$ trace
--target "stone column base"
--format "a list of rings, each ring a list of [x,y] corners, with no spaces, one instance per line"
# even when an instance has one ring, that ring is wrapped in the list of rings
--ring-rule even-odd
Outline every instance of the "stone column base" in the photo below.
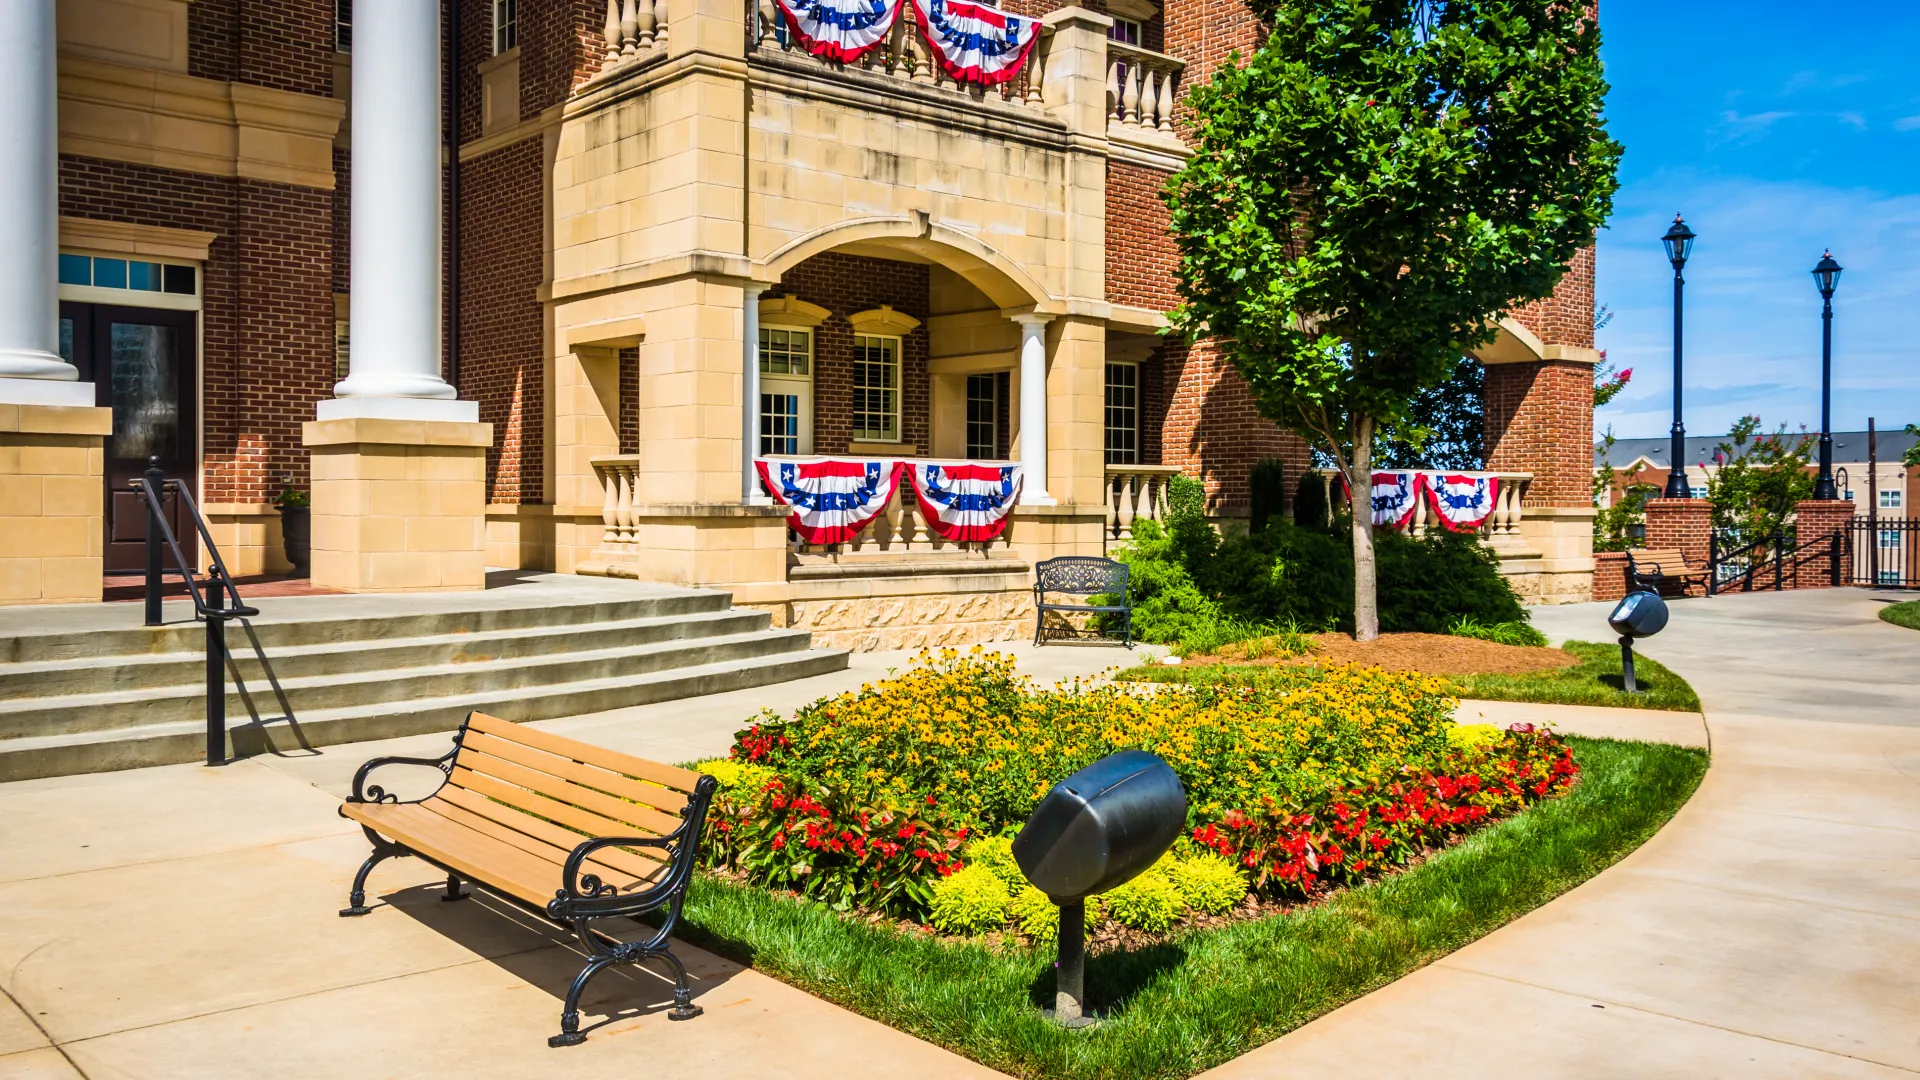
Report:
[[[209,529],[230,574],[236,578],[273,574],[285,574],[293,569],[286,556],[282,527],[282,516],[272,503],[216,503],[202,505],[201,509],[208,522]],[[211,568],[211,562],[203,551],[201,558],[203,571]]]
[[[302,437],[312,456],[312,583],[318,587],[351,592],[408,592],[477,590],[485,587],[485,453],[492,444],[491,424],[447,421],[344,418],[306,422]]]
[[[113,430],[110,408],[0,403],[0,605],[100,602],[102,595],[103,549],[103,438]]]

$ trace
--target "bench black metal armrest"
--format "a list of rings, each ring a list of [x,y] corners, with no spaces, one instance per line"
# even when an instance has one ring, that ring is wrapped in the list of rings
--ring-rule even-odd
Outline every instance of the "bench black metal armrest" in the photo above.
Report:
[[[605,837],[586,840],[573,849],[562,869],[562,886],[547,906],[548,915],[557,920],[640,915],[680,898],[690,882],[705,814],[718,783],[711,777],[702,777],[691,796],[680,826],[664,836],[634,837]],[[581,874],[584,864],[595,852],[608,847],[644,847],[664,849],[670,855],[666,877],[644,889],[622,896],[613,885],[603,883],[594,873]]]
[[[400,756],[386,756],[373,758],[360,766],[353,779],[353,791],[346,801],[352,803],[400,803],[399,799],[378,785],[367,786],[365,782],[375,769],[389,765],[407,765],[438,768],[443,774],[442,787],[451,771],[453,761],[460,749],[458,732],[455,734],[455,746],[445,755],[434,759]],[[420,802],[432,796],[431,794],[408,802]]]

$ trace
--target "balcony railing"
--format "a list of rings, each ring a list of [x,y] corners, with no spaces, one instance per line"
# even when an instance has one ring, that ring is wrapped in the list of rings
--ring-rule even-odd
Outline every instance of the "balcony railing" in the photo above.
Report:
[[[904,4],[885,42],[851,65],[811,56],[798,46],[778,16],[773,0],[748,0],[749,53],[779,54],[819,65],[822,70],[852,67],[891,77],[899,81],[944,90],[977,100],[992,98],[1038,111],[1044,108],[1042,100],[1044,58],[1048,43],[1046,35],[1036,42],[1024,67],[1014,79],[991,87],[955,82],[934,62],[917,29],[915,9],[912,4]],[[663,6],[665,0],[652,0]]]
[[[656,49],[664,53],[668,38],[668,0],[606,0],[606,11],[602,34],[606,45],[602,70],[607,70],[636,59],[651,55]]]
[[[1111,40],[1108,44],[1108,99],[1109,129],[1125,128],[1172,133],[1172,121],[1184,60]]]
[[[1490,543],[1518,540],[1524,512],[1524,498],[1532,477],[1532,473],[1485,471],[1412,470],[1434,476],[1492,477],[1499,481],[1494,509],[1478,530],[1480,536]],[[1424,496],[1417,501],[1409,531],[1417,535],[1442,526]],[[1327,486],[1329,505],[1339,498],[1338,473],[1330,469],[1315,470]]]
[[[1170,478],[1182,471],[1176,466],[1132,465],[1106,465],[1107,496],[1105,538],[1108,542],[1125,541],[1134,536],[1134,523],[1140,520],[1163,521],[1167,515],[1167,489]]]

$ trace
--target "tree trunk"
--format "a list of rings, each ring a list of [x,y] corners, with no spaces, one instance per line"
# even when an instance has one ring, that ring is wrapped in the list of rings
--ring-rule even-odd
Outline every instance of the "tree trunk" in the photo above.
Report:
[[[1354,635],[1356,642],[1374,641],[1379,635],[1375,553],[1371,509],[1371,443],[1374,432],[1374,423],[1371,417],[1355,416],[1353,424],[1352,476],[1348,478],[1352,493],[1352,522],[1354,565]]]

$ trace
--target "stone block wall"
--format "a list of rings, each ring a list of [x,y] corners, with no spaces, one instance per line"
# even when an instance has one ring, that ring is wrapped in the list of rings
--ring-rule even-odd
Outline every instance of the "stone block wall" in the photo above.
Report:
[[[312,579],[317,586],[351,592],[458,591],[484,587],[486,532],[484,489],[485,449],[493,439],[486,424],[354,419],[306,422],[304,436],[313,460]]]
[[[0,605],[99,601],[102,595],[103,519],[103,439],[112,429],[110,409],[70,408],[0,403]]]

